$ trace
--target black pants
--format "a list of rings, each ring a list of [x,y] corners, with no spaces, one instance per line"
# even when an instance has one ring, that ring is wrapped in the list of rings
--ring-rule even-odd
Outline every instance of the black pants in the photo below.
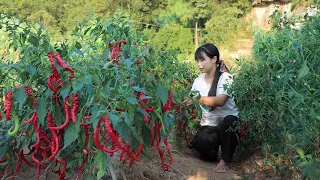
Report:
[[[216,161],[219,148],[221,144],[222,158],[223,160],[228,163],[230,162],[234,154],[236,147],[238,143],[236,133],[230,131],[226,131],[238,118],[235,116],[230,115],[225,117],[223,121],[219,123],[217,127],[209,126],[202,126],[198,131],[191,142],[191,147],[198,151],[202,157],[206,160],[211,161]]]

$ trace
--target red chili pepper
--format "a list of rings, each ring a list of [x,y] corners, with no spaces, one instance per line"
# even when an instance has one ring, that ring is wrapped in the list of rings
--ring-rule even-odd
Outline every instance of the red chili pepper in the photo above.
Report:
[[[71,81],[74,77],[74,70],[66,63],[65,62],[61,57],[59,53],[57,53],[56,52],[55,57],[57,60],[60,66],[65,69],[71,73],[71,75],[69,79]]]
[[[246,132],[245,132],[248,128],[248,124],[245,124],[241,129],[240,135],[240,139],[246,136]]]
[[[47,128],[54,130],[61,130],[65,128],[68,124],[70,120],[70,109],[67,103],[69,98],[69,96],[67,96],[64,101],[64,108],[66,116],[66,120],[61,126],[55,127],[50,127],[50,126]]]
[[[174,161],[172,154],[171,155],[171,150],[170,146],[168,142],[168,138],[167,137],[164,141],[164,145],[165,144],[167,148],[167,152],[170,158],[169,164],[166,165],[162,165],[164,171],[168,171],[169,167],[173,164],[173,159]],[[164,164],[164,160],[163,163]]]
[[[151,126],[150,124],[150,129],[151,141],[151,145],[149,146],[153,147],[154,145],[154,131],[152,127]]]
[[[47,55],[51,63],[53,74],[55,78],[62,88],[64,86],[63,81],[62,81],[59,73],[55,66],[54,62],[54,58],[52,52],[48,52]]]
[[[142,152],[144,144],[141,142],[140,141],[138,149],[135,155],[134,155],[136,158],[137,160]],[[130,162],[130,167],[132,167],[133,161],[134,163],[133,158]]]
[[[47,162],[55,158],[60,148],[60,144],[59,139],[55,130],[51,129],[50,130],[52,139],[51,146],[51,150],[52,154],[51,155],[46,161]],[[47,118],[48,123],[48,127],[52,127],[53,125],[53,121],[52,114],[50,113],[48,113]]]
[[[53,85],[52,86],[52,81],[55,79],[54,74],[50,74],[49,78],[48,76],[47,84],[51,91],[52,90],[54,93],[54,95],[57,91],[57,87]]]
[[[11,116],[12,102],[13,101],[12,98],[12,91],[8,91],[7,93],[7,97],[6,102],[4,107],[6,112],[6,118],[7,120],[11,120]]]
[[[192,111],[188,110],[189,114],[194,118],[195,118],[197,117],[197,113],[196,115],[192,109]]]
[[[108,134],[114,145],[115,145],[119,148],[127,152],[128,157],[132,158],[132,159],[137,161],[140,162],[140,160],[139,160],[130,153],[129,149],[121,145],[119,141],[118,140],[117,134],[116,133],[112,127],[109,119],[108,116],[104,116],[103,118],[105,126],[105,132],[106,130]]]
[[[80,122],[80,125],[83,126],[85,133],[85,137],[86,135],[85,139],[85,143],[84,147],[88,154],[92,155],[93,154],[95,153],[91,151],[88,146],[90,138],[90,134],[88,128],[89,125],[90,127],[90,124],[85,124],[87,123]]]
[[[150,117],[148,115],[144,114],[143,116],[144,118],[144,122],[147,123],[149,122]]]
[[[61,168],[63,169],[59,169],[59,179],[64,179],[65,178],[65,174],[67,166],[67,162],[66,161],[59,158],[55,158],[57,162],[64,164],[65,165]]]
[[[23,150],[21,150],[17,156],[18,161],[17,164],[16,168],[12,176],[12,179],[14,179],[14,178],[18,173],[21,167],[23,159]]]
[[[108,149],[106,148],[102,145],[101,144],[99,140],[99,130],[102,119],[99,119],[99,120],[94,132],[94,142],[97,148],[107,153],[113,153],[119,150],[119,148],[117,148],[113,150]]]
[[[82,175],[82,171],[85,164],[87,162],[88,154],[84,154],[82,163],[78,168],[78,172],[77,179],[80,180],[81,180]]]
[[[33,121],[33,127],[36,133],[37,139],[36,143],[31,146],[30,149],[34,149],[32,148],[36,147],[40,145],[40,140],[41,136],[40,138],[40,132],[37,125],[38,118],[36,117]]]
[[[26,86],[25,85],[24,90],[25,92],[32,101],[34,106],[34,109],[36,109],[37,103],[37,101],[34,96],[31,88]]]
[[[32,154],[32,160],[36,163],[41,166],[46,167],[42,162],[35,157],[35,156],[37,153],[39,149],[40,148],[36,148],[36,149]]]
[[[164,154],[162,149],[161,151],[160,145],[161,139],[160,130],[162,125],[160,122],[159,124],[155,123],[155,132],[157,133],[156,142],[156,149],[158,150],[161,160],[162,169],[165,171],[168,171],[168,168],[172,165],[173,161],[173,157],[171,153],[170,147],[168,143],[167,138],[164,140],[164,144],[166,145],[168,154],[170,157],[170,159],[169,164],[165,165],[164,160]]]
[[[72,103],[71,115],[71,119],[73,123],[76,123],[77,111],[79,107],[78,99],[78,95],[77,94],[73,94],[72,97],[72,101],[73,105]]]
[[[35,167],[34,166],[29,160],[24,157],[26,156],[22,156],[24,162],[31,167]]]
[[[86,120],[92,119],[91,118],[92,116],[91,115],[87,116],[84,116],[83,114],[82,118]]]
[[[2,163],[6,161],[7,161],[8,157],[3,157],[5,158],[0,159],[0,163]]]
[[[25,124],[33,122],[34,119],[37,118],[37,115],[35,110],[32,116],[29,120],[23,121],[22,124]]]
[[[154,106],[149,106],[147,107],[146,107],[145,111],[148,112],[152,112],[154,110]]]
[[[37,167],[36,172],[36,176],[37,180],[40,180],[41,167],[40,163]]]
[[[139,100],[140,102],[147,103],[148,99],[146,98],[141,97],[145,95],[143,92],[139,92],[138,94]]]
[[[163,108],[163,112],[165,112],[169,110],[173,110],[172,101],[172,96],[170,95],[168,95],[168,98],[166,103]]]

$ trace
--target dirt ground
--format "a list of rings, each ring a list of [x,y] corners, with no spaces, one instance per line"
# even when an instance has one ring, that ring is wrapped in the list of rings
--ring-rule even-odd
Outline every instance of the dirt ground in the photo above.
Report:
[[[111,160],[113,171],[116,175],[118,180],[227,180],[240,179],[267,180],[280,179],[280,178],[272,176],[265,170],[263,168],[262,155],[255,153],[238,158],[234,158],[234,161],[231,165],[231,169],[225,173],[219,173],[212,171],[217,164],[201,160],[198,153],[186,147],[174,152],[174,162],[167,172],[162,170],[158,155],[156,152],[151,153],[152,157],[151,160],[141,155],[142,162],[133,164],[131,169],[128,164],[123,165],[119,163],[117,153]],[[35,168],[30,168],[26,165],[24,163],[16,179],[31,180],[35,179]],[[57,175],[53,173],[49,169],[46,171],[42,170],[40,178],[42,180],[53,180],[58,179]],[[74,173],[75,176],[65,178],[71,180],[76,179],[76,169]],[[111,175],[103,177],[104,180],[112,179]]]

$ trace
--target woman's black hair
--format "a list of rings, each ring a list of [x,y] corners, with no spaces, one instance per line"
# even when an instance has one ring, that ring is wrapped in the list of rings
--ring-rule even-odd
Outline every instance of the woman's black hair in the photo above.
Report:
[[[218,50],[216,46],[210,43],[207,43],[198,48],[195,53],[195,60],[197,60],[204,59],[203,54],[204,53],[210,58],[212,59],[215,55],[217,58],[217,62],[216,62],[218,66],[217,67],[216,72],[215,70],[215,75],[211,85],[210,89],[208,93],[208,96],[216,96],[217,87],[219,79],[222,73],[220,71],[220,55]]]

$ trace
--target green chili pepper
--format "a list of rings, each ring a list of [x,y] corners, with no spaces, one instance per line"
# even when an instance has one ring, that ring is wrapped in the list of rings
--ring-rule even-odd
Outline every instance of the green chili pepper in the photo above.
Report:
[[[20,128],[20,121],[18,117],[15,113],[12,113],[12,115],[15,125],[11,127],[8,131],[8,136],[15,136],[18,132]]]

